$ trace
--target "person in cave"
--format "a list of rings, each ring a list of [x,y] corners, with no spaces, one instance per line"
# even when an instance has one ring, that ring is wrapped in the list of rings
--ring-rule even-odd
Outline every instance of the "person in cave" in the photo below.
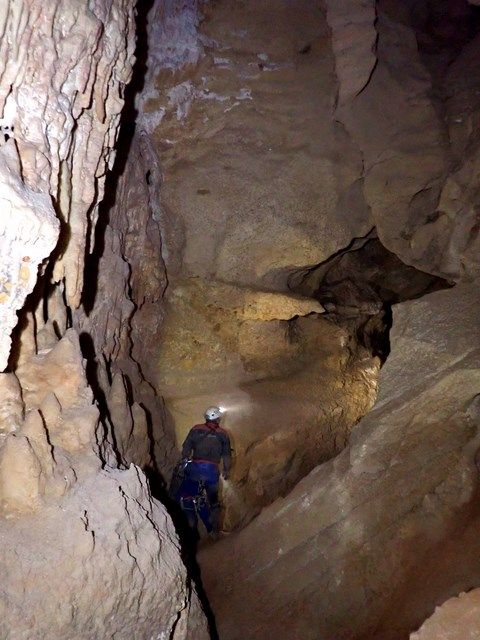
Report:
[[[180,505],[188,520],[189,525],[197,532],[199,516],[210,536],[217,537],[219,532],[220,508],[218,493],[218,488],[220,476],[220,463],[224,464],[221,473],[224,479],[228,479],[231,466],[231,450],[229,434],[219,425],[223,413],[219,407],[209,407],[205,412],[205,423],[196,425],[189,432],[182,446],[182,459],[178,467],[176,482],[172,482],[171,495]]]

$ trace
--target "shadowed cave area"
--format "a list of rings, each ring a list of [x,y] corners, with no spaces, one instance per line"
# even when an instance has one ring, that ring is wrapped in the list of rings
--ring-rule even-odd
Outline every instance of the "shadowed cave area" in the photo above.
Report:
[[[479,366],[480,6],[476,0],[102,0],[9,1],[0,10],[0,247],[0,358],[0,638],[7,640],[258,640],[270,637],[298,640],[463,640],[480,637]],[[192,427],[203,423],[206,408],[219,406],[232,458],[231,472],[220,462],[218,527],[209,532],[216,505],[201,492],[182,501],[172,487],[182,486],[182,446]],[[194,530],[188,523],[186,503],[211,515]]]

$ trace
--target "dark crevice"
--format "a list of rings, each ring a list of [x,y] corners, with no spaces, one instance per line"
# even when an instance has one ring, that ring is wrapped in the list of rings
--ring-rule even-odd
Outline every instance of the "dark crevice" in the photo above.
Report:
[[[79,342],[83,358],[85,359],[85,373],[89,386],[91,387],[100,416],[98,428],[100,432],[97,436],[97,443],[103,466],[107,463],[102,452],[102,443],[108,442],[112,447],[118,467],[122,468],[124,465],[116,442],[115,431],[112,427],[112,423],[106,395],[100,383],[99,379],[98,370],[99,366],[92,337],[88,333],[84,332],[79,335]]]
[[[456,58],[463,48],[467,44],[478,34],[480,27],[480,7],[473,6],[466,0],[425,0],[427,1],[414,3],[410,12],[411,23],[415,31],[419,52],[425,56],[442,56],[445,64],[449,64]]]
[[[105,236],[110,218],[110,212],[115,205],[119,179],[124,173],[131,146],[137,127],[137,120],[138,112],[135,106],[135,98],[143,89],[146,75],[148,58],[148,45],[147,20],[148,14],[153,5],[153,0],[141,0],[137,3],[135,63],[133,67],[132,79],[125,89],[125,103],[121,115],[119,136],[117,141],[115,162],[112,170],[108,172],[105,183],[104,197],[99,206],[98,219],[95,229],[93,246],[85,257],[84,280],[84,288],[82,294],[82,306],[88,316],[93,309],[97,293],[100,260],[103,255],[105,246]]]
[[[196,534],[189,525],[185,514],[178,503],[170,497],[167,487],[163,481],[159,482],[159,475],[152,468],[147,468],[145,471],[153,496],[163,503],[170,515],[174,524],[180,543],[181,556],[188,573],[187,584],[190,593],[192,590],[192,584],[194,586],[207,620],[211,640],[219,640],[215,618],[202,582],[200,568],[196,559],[199,540]]]
[[[326,311],[324,317],[340,325],[347,327],[357,343],[369,350],[372,355],[379,357],[381,362],[385,362],[390,352],[390,341],[389,336],[392,325],[392,306],[398,303],[418,298],[437,290],[451,287],[452,283],[442,278],[421,271],[404,263],[393,253],[386,249],[373,231],[363,238],[356,238],[344,249],[336,253],[328,260],[314,267],[302,270],[300,278],[294,273],[289,282],[296,284],[292,288],[297,292],[317,299]]]

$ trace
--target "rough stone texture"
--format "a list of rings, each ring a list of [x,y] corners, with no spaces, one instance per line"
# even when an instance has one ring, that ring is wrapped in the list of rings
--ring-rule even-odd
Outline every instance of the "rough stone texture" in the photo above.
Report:
[[[214,286],[200,279],[192,279],[184,282],[177,281],[175,289],[170,295],[158,358],[156,383],[176,421],[179,445],[183,440],[190,427],[201,419],[201,409],[217,402],[227,410],[223,423],[230,433],[235,454],[235,464],[231,482],[224,486],[226,510],[222,526],[227,529],[246,521],[265,504],[287,490],[321,460],[327,459],[343,448],[353,426],[371,406],[375,398],[379,361],[352,339],[348,331],[321,317],[322,309],[318,302],[291,295],[258,291],[218,283]]]
[[[205,18],[195,39],[194,3],[188,3],[183,18],[175,9],[177,2],[166,5],[168,34],[181,34],[181,43],[164,62],[161,57],[167,30],[163,30],[149,55],[149,70],[156,69],[156,78],[147,78],[145,98],[140,99],[142,118],[162,161],[162,250],[168,275],[164,326],[158,337],[152,381],[164,398],[179,447],[188,429],[201,419],[204,407],[217,403],[227,408],[225,426],[231,430],[236,460],[232,483],[224,487],[228,506],[223,525],[229,527],[251,517],[262,506],[287,489],[317,463],[343,448],[350,430],[373,401],[379,364],[366,349],[357,349],[348,332],[310,314],[322,311],[316,302],[301,301],[289,290],[288,279],[294,270],[319,263],[350,242],[352,235],[365,235],[372,227],[362,191],[362,160],[355,146],[331,119],[337,92],[327,24],[321,2],[248,2],[243,4],[227,1],[203,7]]]
[[[203,55],[203,46],[198,29],[201,16],[199,10],[199,0],[154,0],[147,17],[148,57],[149,63],[146,69],[144,87],[141,93],[136,96],[136,102],[138,106],[138,120],[144,130],[149,133],[153,132],[165,115],[165,109],[156,109],[156,102],[163,93],[163,83],[158,81],[159,70],[168,76],[183,68],[195,65]]]
[[[133,7],[130,0],[107,0],[86,4],[79,1],[56,0],[45,5],[31,0],[15,3],[5,3],[0,13],[0,25],[4,36],[1,40],[0,93],[1,124],[16,141],[22,163],[22,177],[28,185],[52,196],[64,223],[68,224],[69,234],[64,238],[63,257],[56,265],[56,280],[65,276],[67,300],[74,305],[79,304],[82,287],[83,261],[89,230],[96,222],[95,206],[102,194],[106,170],[114,158],[113,147],[121,109],[123,105],[122,88],[130,78],[133,49]],[[43,69],[50,69],[52,73],[36,73],[40,60]]]
[[[164,206],[180,218],[184,230],[169,241],[169,252],[181,253],[183,274],[263,289],[286,290],[286,278],[292,269],[321,261],[349,242],[352,235],[364,235],[370,228],[361,185],[361,157],[341,128],[334,125],[331,116],[335,101],[334,59],[329,50],[329,33],[320,2],[297,1],[293,3],[273,2],[221,2],[209,11],[202,26],[202,34],[207,41],[205,58],[196,70],[188,69],[163,80],[164,96],[149,103],[149,109],[166,112],[154,136],[161,150],[165,178],[162,193]],[[169,274],[174,279],[176,264],[167,259]]]
[[[21,388],[17,378],[13,373],[4,373],[0,375],[0,393],[2,400],[0,411],[0,433],[4,435],[14,431],[19,428],[23,420],[24,412],[24,408],[21,393]]]
[[[326,0],[326,6],[328,23],[332,33],[332,49],[335,56],[335,68],[339,86],[338,95],[338,101],[340,106],[357,95],[368,83],[376,63],[375,48],[377,35],[374,24],[375,20],[375,2],[371,0],[358,0],[354,3],[350,0]]]
[[[46,506],[41,514],[0,521],[2,584],[0,588],[0,636],[5,639],[58,640],[129,639],[148,640],[159,638],[206,640],[209,636],[204,625],[197,596],[187,588],[186,570],[179,561],[178,541],[171,521],[164,508],[150,496],[144,475],[133,465],[128,471],[105,471],[82,478],[71,492],[58,502]]]
[[[122,470],[113,468],[136,455],[145,466],[151,459],[148,413],[139,401],[130,402],[126,373],[111,371],[111,408],[120,432],[125,430],[121,451],[115,449],[114,427],[103,420],[105,409],[95,385],[95,361],[88,346],[104,346],[100,336],[83,332],[81,312],[71,313],[88,291],[83,285],[85,256],[95,245],[95,226],[108,168],[114,163],[116,138],[126,85],[132,74],[135,21],[132,0],[57,0],[46,4],[33,0],[3,3],[0,9],[0,123],[5,140],[0,151],[0,172],[2,275],[0,366],[5,367],[15,314],[36,282],[39,265],[57,246],[20,314],[7,373],[0,374],[0,569],[1,573],[0,636],[9,640],[121,638],[208,638],[207,623],[183,564],[171,521],[163,508],[150,496],[143,473],[135,466]],[[164,278],[162,257],[154,265],[158,278],[139,294],[136,279],[142,268],[138,255],[135,276],[129,273],[127,260],[121,257],[119,234],[109,233],[111,265],[101,265],[105,282],[118,266],[121,289],[107,336],[108,313],[102,329],[112,351],[105,350],[105,358],[134,350],[128,332],[137,338],[130,323],[133,312],[145,315],[152,297],[161,296]],[[134,236],[143,219],[125,221],[123,232]],[[158,256],[158,228],[150,232],[151,256]],[[120,346],[114,340],[123,334],[129,338]]]
[[[474,640],[480,636],[480,588],[467,593],[462,593],[459,597],[450,599],[442,605],[438,607],[432,617],[423,624],[419,631],[410,635],[410,640]]]
[[[163,259],[160,225],[163,219],[158,196],[161,180],[158,158],[145,131],[140,131],[131,141],[122,176],[110,187],[116,190],[115,202],[107,201],[102,213],[105,217],[103,230],[97,240],[93,254],[87,261],[90,274],[84,297],[84,305],[74,315],[76,325],[81,333],[84,349],[93,364],[88,372],[97,397],[103,399],[103,408],[108,415],[105,426],[111,430],[121,459],[127,464],[131,462],[165,473],[175,461],[175,441],[168,429],[162,397],[157,394],[152,384],[155,374],[153,352],[158,341],[164,314],[162,303],[167,281]]]
[[[26,297],[32,290],[36,282],[38,267],[55,247],[59,232],[59,222],[56,217],[51,200],[47,195],[31,188],[23,181],[17,149],[13,141],[8,141],[0,150],[0,251],[2,258],[0,277],[0,370],[4,370],[7,365],[11,342],[10,334],[18,320],[16,312],[23,306]]]
[[[475,194],[478,188],[474,165],[478,143],[476,132],[464,124],[462,110],[469,111],[478,99],[473,87],[478,87],[478,69],[468,66],[475,43],[465,47],[448,74],[438,77],[432,76],[424,62],[419,42],[422,34],[412,29],[408,3],[393,3],[386,0],[377,4],[377,64],[366,87],[353,101],[339,106],[336,115],[357,144],[363,159],[364,195],[382,243],[405,262],[423,270],[456,280],[478,276],[478,263],[474,257],[478,251],[478,225]],[[350,54],[350,68],[362,67],[364,56],[358,61],[353,50]],[[446,2],[442,13],[455,12],[455,3]],[[334,48],[338,66],[342,64],[345,53]],[[460,167],[451,171],[455,161],[452,150],[460,161]],[[452,97],[445,107],[437,97]],[[369,38],[369,27],[364,24],[365,38]],[[358,0],[355,4],[359,11],[364,3]],[[459,139],[459,131],[470,132]],[[464,99],[452,98],[460,93]]]
[[[324,262],[376,230],[382,243],[405,263],[459,282],[478,276],[478,41],[473,40],[448,68],[435,58],[436,36],[444,47],[452,30],[439,25],[429,35],[411,18],[423,3],[377,1],[378,23],[372,2],[232,1],[208,3],[201,28],[197,1],[156,0],[141,27],[150,34],[145,84],[137,126],[116,165],[103,209],[98,210],[133,58],[133,3],[126,0],[56,1],[45,6],[26,0],[1,7],[0,98],[5,101],[2,124],[11,139],[0,151],[0,174],[7,197],[33,226],[46,222],[37,254],[27,250],[31,230],[4,232],[7,307],[0,348],[5,350],[14,317],[56,239],[55,210],[61,223],[60,243],[22,314],[7,374],[0,375],[0,553],[4,595],[0,600],[0,634],[8,638],[207,638],[205,620],[189,587],[168,518],[147,492],[142,474],[129,461],[167,474],[181,439],[206,404],[224,403],[237,454],[232,483],[223,486],[227,529],[242,523],[283,494],[250,525],[202,554],[203,573],[223,639],[278,637],[397,640],[416,628],[437,603],[480,579],[477,563],[457,560],[465,548],[478,557],[473,453],[478,444],[478,298],[475,282],[399,306],[394,314],[393,353],[383,371],[381,396],[373,412],[351,431],[374,400],[379,362],[352,331],[324,316],[321,304],[291,293],[299,275],[323,273]],[[347,257],[335,264],[344,280],[363,268]],[[316,468],[288,494],[300,477],[347,445],[336,459]],[[447,549],[441,570],[430,580],[433,563]],[[314,289],[333,284],[316,278]],[[454,47],[465,45],[462,28]],[[442,0],[438,15],[452,3]]]
[[[350,446],[333,461],[318,467],[285,498],[265,509],[249,526],[201,554],[204,583],[215,611],[221,639],[278,637],[319,638],[403,638],[397,627],[391,636],[387,622],[376,637],[375,631],[389,607],[398,608],[396,597],[404,585],[415,594],[417,561],[432,549],[445,543],[451,530],[474,496],[476,477],[472,461],[478,442],[477,432],[480,416],[468,410],[479,389],[479,301],[475,286],[465,286],[431,294],[419,300],[400,304],[395,308],[392,335],[392,352],[380,375],[380,398],[371,413],[362,420],[352,434]],[[450,573],[446,570],[423,596],[422,602],[413,601],[403,620],[403,633],[419,624],[429,601],[432,608],[438,594],[448,597]],[[470,562],[472,579],[480,580],[480,568]],[[236,557],[235,573],[231,573],[229,558]]]
[[[159,69],[172,73],[183,66],[195,65],[203,51],[197,29],[200,18],[196,1],[157,0],[149,7],[139,5],[140,43],[135,71],[135,88],[141,89],[129,102],[121,138],[122,153],[107,184],[108,196],[100,209],[100,222],[86,266],[89,275],[83,294],[81,307],[74,312],[74,322],[81,333],[82,347],[90,362],[88,377],[102,410],[102,417],[109,445],[103,454],[108,458],[114,448],[116,459],[127,465],[132,462],[150,470],[161,484],[167,481],[178,458],[178,449],[174,426],[159,390],[155,388],[157,344],[161,341],[161,328],[165,313],[163,303],[168,281],[163,256],[175,259],[175,251],[165,239],[177,234],[178,221],[162,204],[160,195],[163,179],[159,155],[150,133],[163,117],[163,111],[150,111],[148,105],[162,94],[156,79]]]
[[[130,638],[149,639],[153,637],[209,638],[206,623],[196,595],[187,581],[186,570],[180,559],[177,538],[167,512],[150,496],[145,477],[134,465],[127,471],[108,469],[102,471],[95,440],[102,436],[98,428],[98,409],[92,405],[93,395],[86,382],[77,335],[71,328],[55,347],[24,362],[16,369],[23,393],[23,400],[14,374],[3,374],[2,387],[8,389],[10,401],[3,405],[3,424],[8,425],[8,432],[0,434],[0,568],[3,577],[0,602],[0,636],[5,639]]]

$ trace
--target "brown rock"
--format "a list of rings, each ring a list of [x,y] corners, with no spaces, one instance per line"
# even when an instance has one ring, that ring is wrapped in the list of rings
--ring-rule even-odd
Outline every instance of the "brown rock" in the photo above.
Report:
[[[180,639],[206,640],[209,636],[196,594],[186,589],[186,571],[180,559],[176,535],[171,522],[163,507],[151,498],[144,477],[133,465],[128,471],[101,472],[87,477],[61,500],[43,509],[40,514],[21,518],[14,522],[0,519],[0,569],[3,579],[0,588],[0,637],[5,638],[80,640],[87,638],[109,638],[149,640],[153,637],[167,637],[173,634]]]
[[[474,640],[480,636],[480,590],[476,589],[468,593],[462,593],[458,598],[452,598],[437,608],[435,612],[422,626],[418,631],[410,635],[410,640]]]
[[[21,388],[17,377],[12,373],[0,374],[0,395],[1,399],[0,408],[0,434],[7,434],[17,430],[23,421],[24,407],[21,394]]]
[[[0,510],[3,515],[7,514],[11,515],[36,510],[40,505],[44,482],[42,475],[41,463],[27,437],[10,434],[2,444],[0,451]]]
[[[480,383],[478,360],[479,304],[475,286],[466,286],[431,294],[422,299],[402,304],[395,308],[392,338],[393,350],[381,373],[380,396],[376,405],[354,430],[349,447],[334,460],[316,468],[290,494],[268,507],[246,528],[201,553],[202,576],[218,623],[220,636],[226,640],[263,638],[266,634],[314,640],[319,637],[372,637],[388,605],[403,588],[416,589],[416,563],[434,547],[441,548],[472,498],[476,480],[472,463],[477,428],[468,411]],[[432,607],[437,593],[444,593],[450,582],[447,570],[415,606],[415,599],[402,621],[406,628],[419,624],[428,599]],[[388,622],[384,620],[379,638],[388,638]],[[470,579],[480,579],[477,569],[471,565]],[[235,557],[235,572],[230,564]]]

